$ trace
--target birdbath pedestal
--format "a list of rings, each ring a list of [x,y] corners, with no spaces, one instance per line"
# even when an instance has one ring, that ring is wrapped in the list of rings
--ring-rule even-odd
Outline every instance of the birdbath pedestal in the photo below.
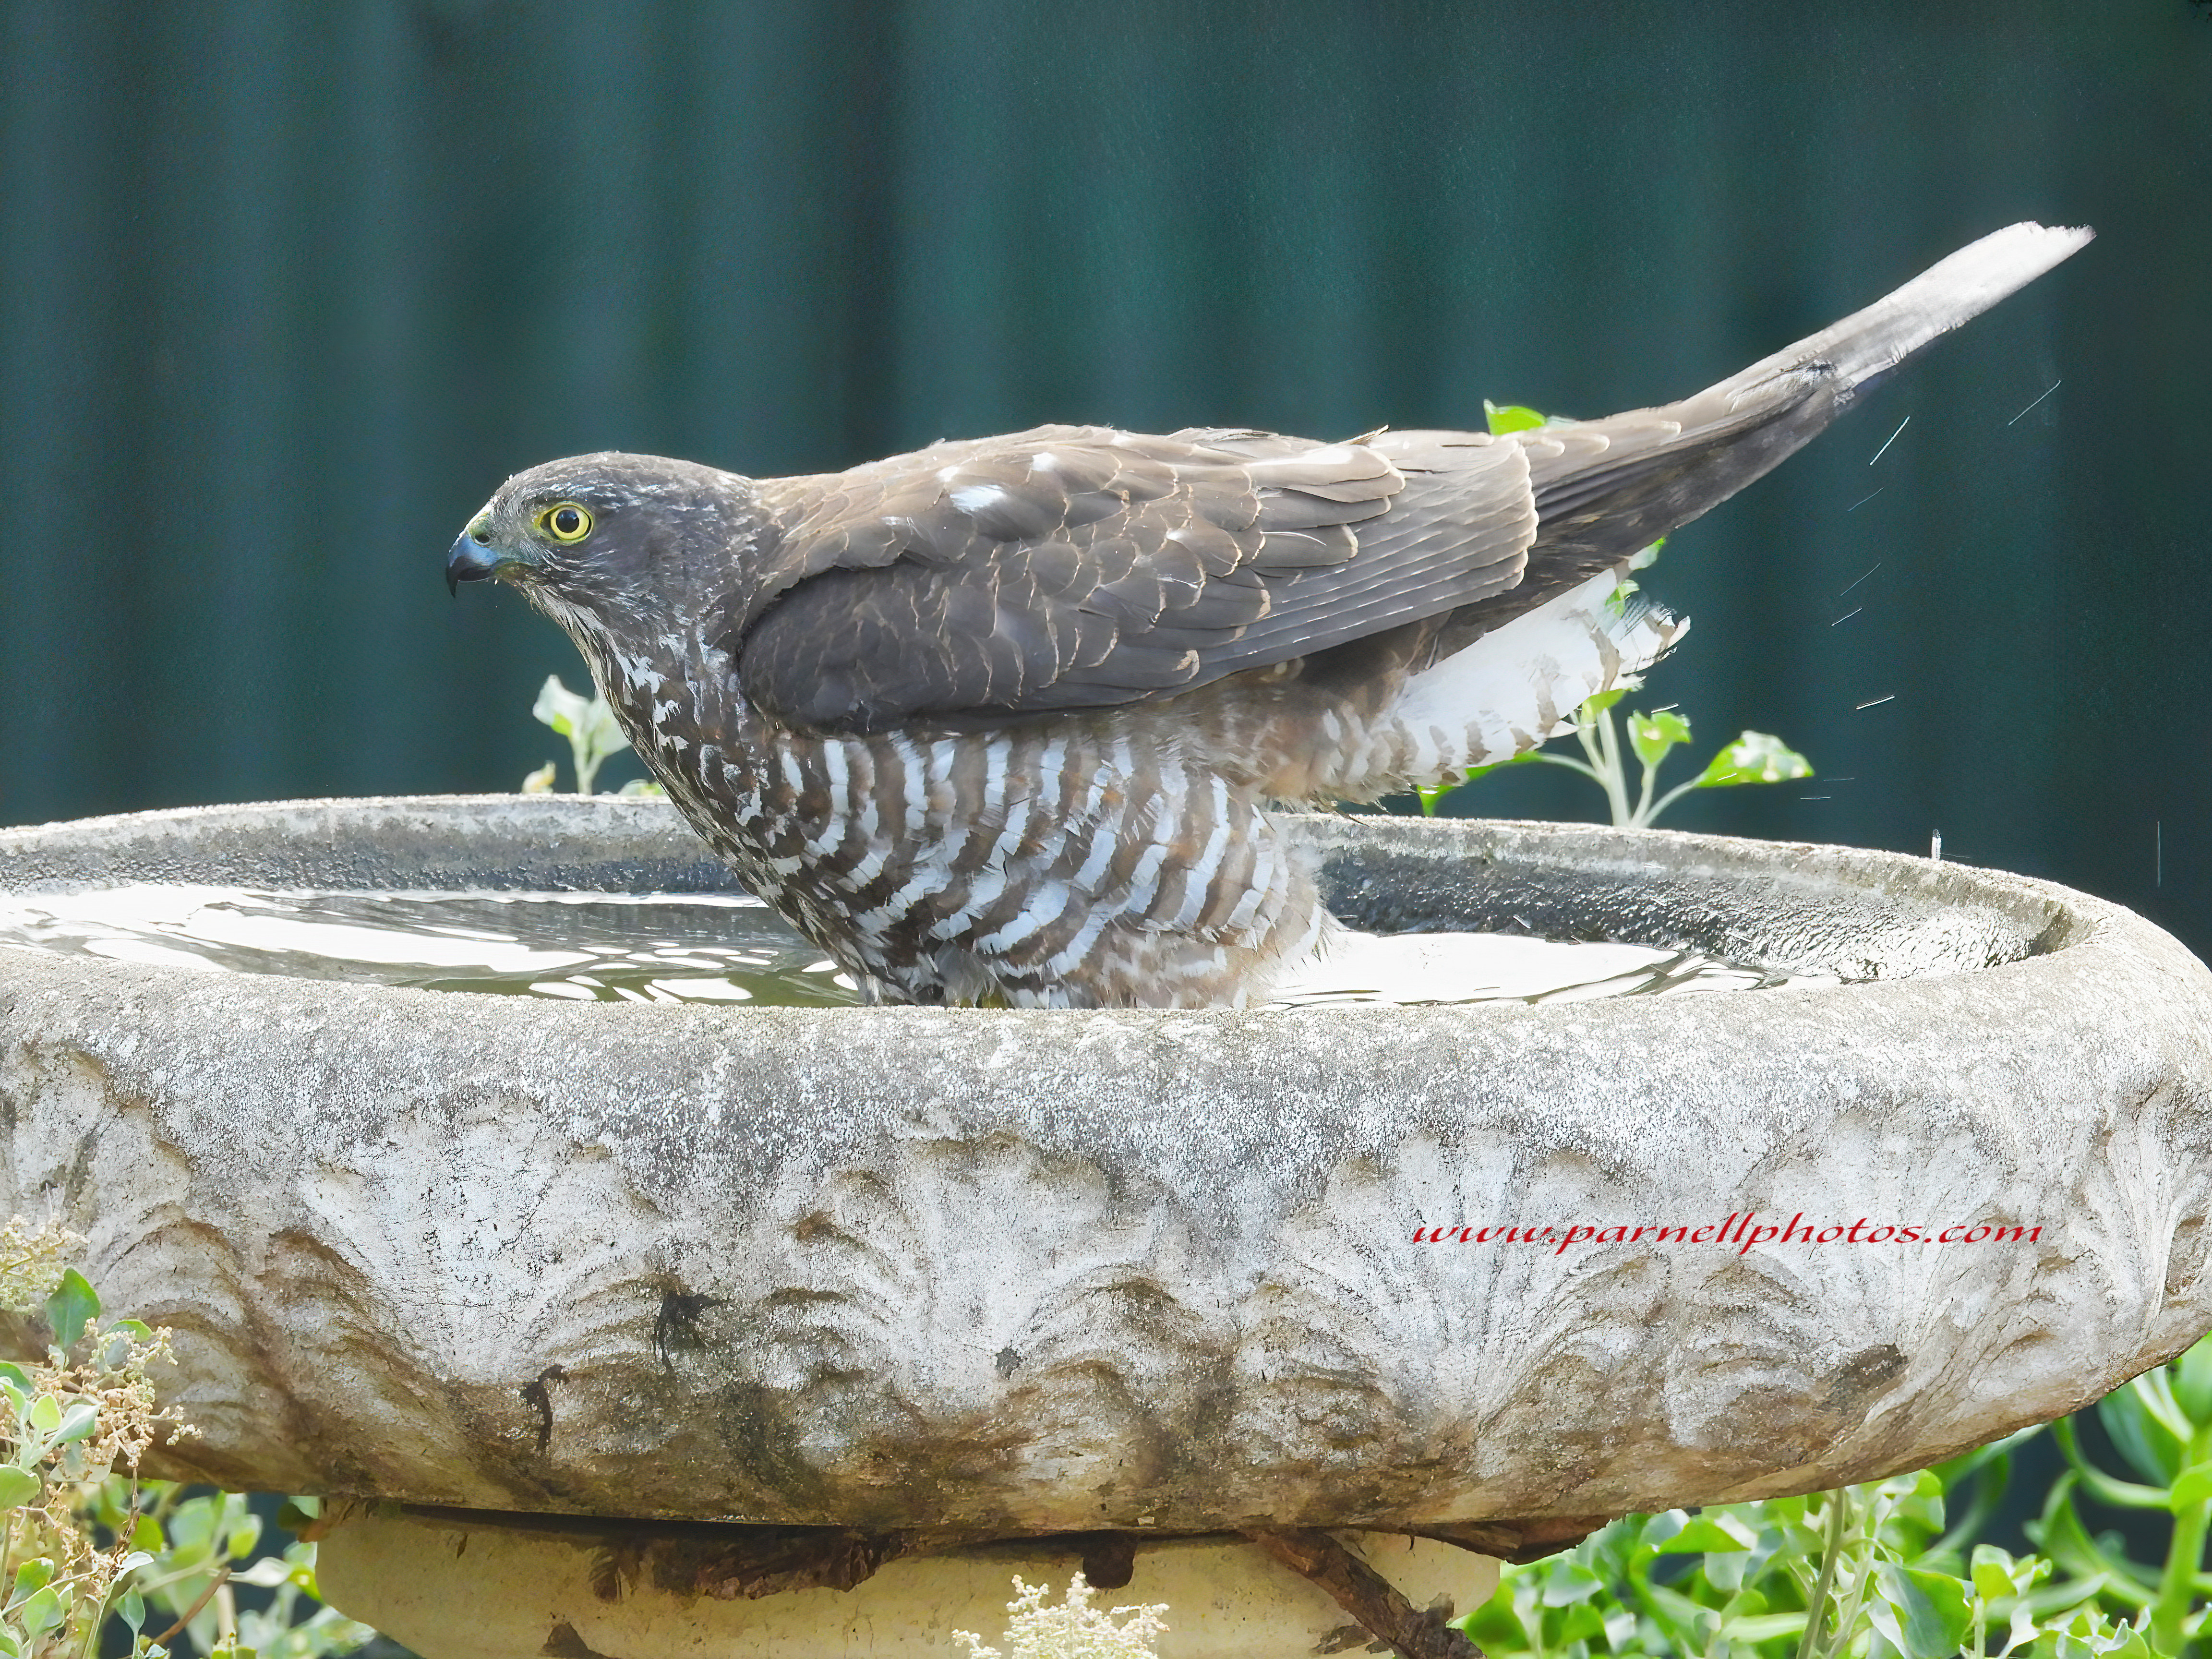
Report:
[[[1486,1593],[1492,1553],[1543,1550],[1622,1512],[1814,1490],[1919,1466],[2090,1401],[2212,1326],[2206,1274],[2212,976],[2172,939],[2124,910],[2045,884],[1891,854],[1593,828],[1386,821],[1309,823],[1333,909],[1367,928],[1480,928],[1668,944],[1854,983],[1564,1003],[1178,1013],[736,1008],[501,999],[0,950],[0,1203],[87,1236],[86,1270],[112,1310],[173,1328],[179,1367],[163,1387],[201,1432],[162,1453],[164,1473],[332,1498],[321,1580],[332,1601],[434,1659],[878,1653],[1000,1633],[1012,1581],[1092,1574],[1103,1603],[1167,1602],[1164,1656],[1279,1655],[1365,1645],[1346,1609],[1286,1559],[1326,1549],[1367,1562],[1432,1626]],[[725,878],[666,809],[648,804],[484,797],[208,809],[0,833],[0,890],[191,880],[258,888],[708,888]]]

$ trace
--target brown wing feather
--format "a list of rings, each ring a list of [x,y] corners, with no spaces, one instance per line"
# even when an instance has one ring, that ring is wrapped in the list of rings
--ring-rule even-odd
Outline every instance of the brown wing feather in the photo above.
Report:
[[[1328,445],[1252,433],[1195,431],[1155,438],[1096,428],[1047,428],[1005,438],[939,447],[828,478],[794,480],[778,514],[782,539],[729,632],[746,696],[764,711],[799,726],[866,732],[919,720],[971,726],[1062,708],[1104,707],[1163,696],[1449,611],[1514,582],[1534,524],[1525,460],[1515,447],[1464,434],[1395,434],[1392,441]]]

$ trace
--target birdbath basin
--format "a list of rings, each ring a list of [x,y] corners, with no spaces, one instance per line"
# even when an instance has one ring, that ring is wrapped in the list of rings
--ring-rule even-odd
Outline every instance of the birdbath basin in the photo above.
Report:
[[[1572,825],[1310,819],[1334,910],[1369,929],[1487,929],[1684,945],[1840,985],[1547,1003],[1157,1013],[628,1005],[486,997],[0,949],[0,1182],[7,1210],[74,1227],[108,1305],[175,1331],[173,1398],[201,1432],[161,1454],[167,1474],[367,1501],[325,1540],[323,1583],[335,1601],[428,1655],[876,1653],[963,1626],[995,1637],[1012,1570],[1122,1582],[1102,1600],[1170,1602],[1166,1655],[1313,1651],[1346,1616],[1239,1535],[1328,1528],[1421,1604],[1483,1594],[1480,1555],[1542,1549],[1620,1512],[1818,1489],[1921,1465],[2091,1401],[2212,1326],[2205,1244],[2212,1146],[2212,975],[2172,939],[2125,910],[2045,883],[1888,854]],[[194,881],[256,888],[718,890],[727,878],[664,805],[491,796],[297,803],[144,815],[0,833],[0,892]]]

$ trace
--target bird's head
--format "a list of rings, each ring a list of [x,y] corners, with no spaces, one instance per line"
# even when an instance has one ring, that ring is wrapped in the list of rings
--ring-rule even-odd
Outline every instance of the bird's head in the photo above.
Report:
[[[744,556],[765,523],[748,480],[691,462],[605,452],[546,463],[510,477],[453,544],[446,566],[449,586],[490,577],[509,581],[572,633],[588,632],[622,639],[639,629],[664,629],[673,618],[698,616],[744,567]]]

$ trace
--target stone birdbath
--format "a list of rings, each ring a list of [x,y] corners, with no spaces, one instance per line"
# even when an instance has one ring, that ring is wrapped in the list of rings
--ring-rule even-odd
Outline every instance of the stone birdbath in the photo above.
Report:
[[[2092,1401],[2212,1326],[2204,1222],[2212,1204],[2212,975],[2173,940],[2125,910],[2042,882],[1881,853],[1562,825],[1314,819],[1333,908],[1369,929],[1487,929],[1684,945],[1846,984],[1558,1003],[1165,1013],[636,1006],[477,996],[0,949],[0,1203],[76,1230],[108,1305],[174,1330],[173,1397],[202,1435],[167,1449],[164,1473],[332,1498],[321,1581],[335,1603],[434,1659],[950,1652],[955,1627],[997,1636],[1013,1573],[1062,1582],[1080,1564],[1113,1602],[1167,1601],[1166,1656],[1279,1655],[1366,1645],[1351,1612],[1437,1624],[1486,1593],[1494,1555],[1546,1552],[1619,1513],[1813,1490],[1920,1466]],[[0,833],[0,890],[19,895],[151,880],[293,888],[714,890],[726,879],[665,806],[500,796],[301,803],[155,814]]]

